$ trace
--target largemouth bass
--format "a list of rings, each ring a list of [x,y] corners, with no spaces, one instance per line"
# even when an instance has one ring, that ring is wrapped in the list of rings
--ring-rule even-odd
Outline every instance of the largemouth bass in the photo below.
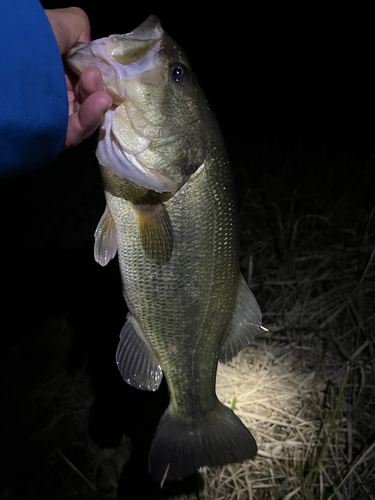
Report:
[[[160,421],[150,449],[149,470],[153,478],[172,480],[190,474],[203,465],[218,466],[256,457],[257,446],[253,436],[231,410],[218,401],[215,391],[217,361],[226,362],[249,343],[261,328],[261,312],[239,269],[234,189],[227,155],[218,125],[183,51],[163,30],[157,18],[151,15],[144,23],[132,32],[76,45],[68,55],[67,62],[78,74],[92,64],[101,70],[106,91],[113,97],[114,105],[107,112],[100,129],[97,153],[102,175],[107,205],[95,234],[95,258],[103,266],[118,252],[124,295],[129,311],[126,323],[122,330],[116,357],[118,366],[125,381],[138,388],[153,391],[158,388],[164,373],[170,393],[170,404]]]

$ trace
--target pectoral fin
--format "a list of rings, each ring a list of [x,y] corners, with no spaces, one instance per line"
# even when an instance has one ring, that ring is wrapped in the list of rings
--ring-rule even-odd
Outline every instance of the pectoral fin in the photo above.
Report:
[[[235,313],[229,326],[228,333],[220,349],[219,361],[225,363],[234,357],[240,350],[249,345],[256,335],[260,332],[261,328],[262,315],[258,304],[254,296],[242,275],[239,286]]]
[[[163,204],[160,202],[155,204],[136,204],[135,207],[140,237],[143,249],[148,257],[158,263],[164,263],[169,261],[172,255],[173,243],[173,236],[171,224],[168,214]]]
[[[156,391],[159,387],[162,377],[162,370],[157,359],[151,351],[143,337],[136,331],[137,325],[136,321],[132,316],[128,315],[127,320],[120,334],[120,341],[117,349],[116,356],[117,364],[122,376],[127,383],[137,388],[152,391]]]
[[[105,266],[116,255],[117,249],[117,241],[115,225],[112,217],[107,206],[99,222],[94,235],[95,239],[94,250],[94,255],[95,259],[100,265]]]

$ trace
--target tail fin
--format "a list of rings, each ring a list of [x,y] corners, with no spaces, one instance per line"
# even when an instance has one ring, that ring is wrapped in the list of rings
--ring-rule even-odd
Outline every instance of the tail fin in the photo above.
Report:
[[[247,459],[254,459],[257,452],[257,446],[254,438],[240,420],[232,411],[217,400],[214,410],[197,419],[178,419],[170,414],[169,408],[162,416],[152,442],[149,457],[149,472],[158,481],[178,479],[192,473],[202,466],[220,466],[230,463],[240,462]]]

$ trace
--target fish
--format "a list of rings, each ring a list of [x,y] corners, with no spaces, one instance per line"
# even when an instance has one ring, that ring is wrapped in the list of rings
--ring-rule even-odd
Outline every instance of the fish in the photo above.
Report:
[[[107,205],[95,233],[94,255],[97,262],[104,266],[118,253],[124,296],[129,312],[120,337],[115,359],[123,379],[132,386],[149,391],[157,390],[164,375],[168,385],[170,402],[157,427],[149,452],[149,474],[161,483],[182,478],[193,473],[203,466],[220,466],[255,458],[258,449],[254,437],[232,410],[218,400],[215,389],[218,362],[227,362],[251,342],[261,329],[262,316],[257,301],[240,272],[238,246],[238,230],[234,186],[228,157],[219,125],[198,82],[185,53],[173,39],[165,33],[157,17],[153,15],[130,33],[109,36],[87,43],[77,43],[67,55],[66,62],[78,75],[88,66],[97,66],[102,74],[105,89],[113,98],[113,105],[105,114],[100,130],[97,153]]]

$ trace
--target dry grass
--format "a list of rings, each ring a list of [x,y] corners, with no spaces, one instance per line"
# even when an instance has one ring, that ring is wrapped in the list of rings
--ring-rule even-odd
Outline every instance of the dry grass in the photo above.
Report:
[[[309,456],[313,457],[316,453],[319,443],[320,425],[322,418],[323,386],[322,381],[313,374],[303,373],[297,369],[298,362],[292,350],[262,342],[257,345],[256,349],[246,349],[227,365],[220,365],[218,374],[217,389],[219,399],[230,407],[235,406],[235,412],[252,432],[258,444],[259,450],[256,460],[243,465],[233,465],[224,467],[218,474],[206,469],[205,474],[207,486],[204,498],[273,498],[270,492],[276,493],[299,488],[297,478]]]
[[[352,166],[353,180],[349,189],[332,195],[330,200],[326,192],[319,197],[286,189],[280,179],[255,193],[249,190],[241,207],[241,216],[245,226],[242,236],[242,264],[248,274],[248,280],[264,310],[264,324],[270,331],[257,341],[256,347],[245,350],[227,366],[221,366],[218,373],[218,394],[229,407],[235,403],[235,410],[257,439],[259,451],[256,461],[218,469],[204,469],[206,488],[202,496],[203,500],[236,499],[313,500],[375,498],[375,442],[374,438],[375,384],[375,231],[373,187],[365,176],[374,163],[371,157],[356,177]]]

